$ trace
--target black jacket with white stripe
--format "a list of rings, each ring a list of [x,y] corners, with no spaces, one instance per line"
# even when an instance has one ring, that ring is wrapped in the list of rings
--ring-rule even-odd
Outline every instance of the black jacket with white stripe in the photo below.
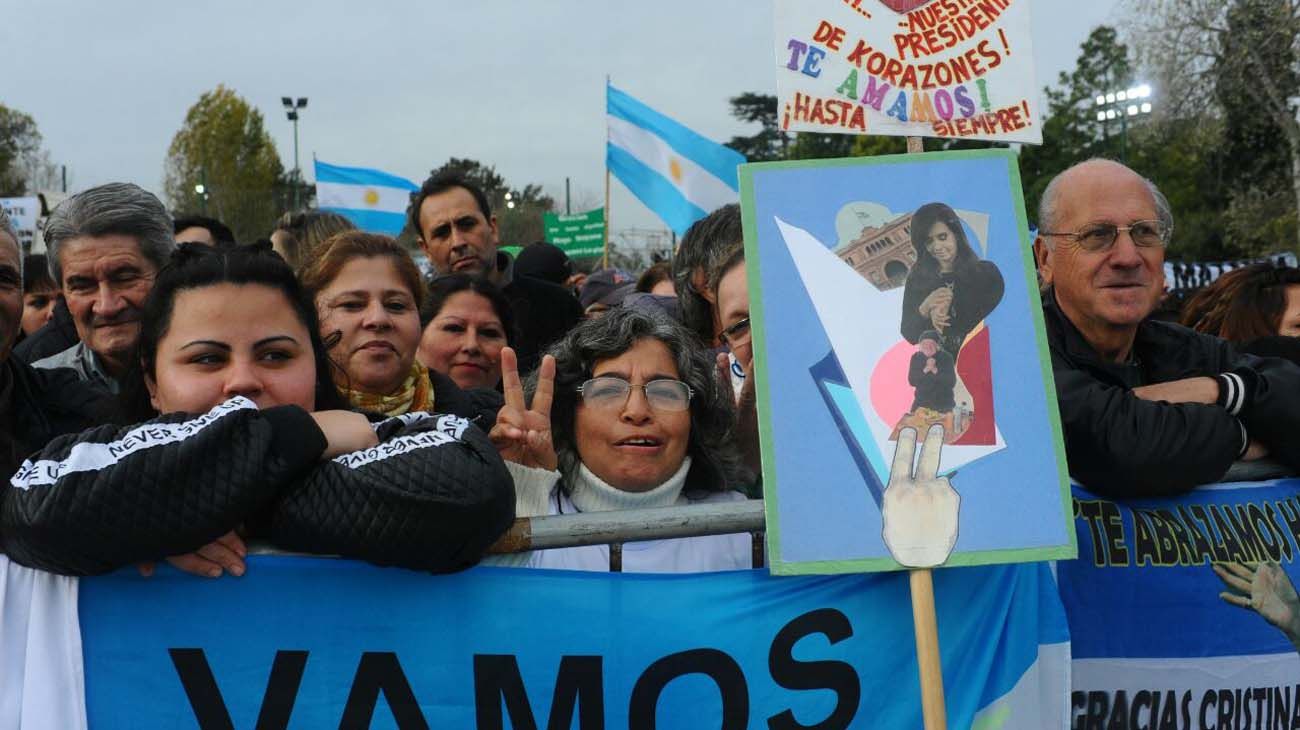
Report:
[[[1168,322],[1144,321],[1138,328],[1129,363],[1104,362],[1060,309],[1052,289],[1043,293],[1045,323],[1070,474],[1093,492],[1118,497],[1138,497],[1177,494],[1219,480],[1236,459],[1242,455],[1253,438],[1267,446],[1272,457],[1300,470],[1300,371],[1300,367],[1286,360],[1239,354],[1229,342]],[[1200,376],[1217,377],[1221,392],[1219,405],[1143,401],[1131,391],[1136,387]]]
[[[413,413],[376,423],[379,446],[321,462],[327,440],[308,413],[292,405],[260,410],[248,399],[234,398],[199,416],[174,414],[132,427],[105,426],[56,439],[28,459],[0,492],[0,550],[19,563],[61,574],[88,575],[195,550],[245,523],[269,525],[268,539],[284,549],[359,558],[380,564],[443,572],[471,566],[514,519],[513,481],[487,436],[460,416]]]

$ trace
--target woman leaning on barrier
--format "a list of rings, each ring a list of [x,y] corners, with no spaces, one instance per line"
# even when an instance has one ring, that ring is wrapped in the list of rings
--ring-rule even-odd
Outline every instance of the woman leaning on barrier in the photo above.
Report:
[[[744,501],[736,488],[737,458],[730,441],[733,418],[731,394],[719,387],[713,358],[676,321],[632,310],[616,309],[601,318],[585,321],[549,350],[538,372],[528,379],[532,405],[527,407],[513,352],[507,349],[503,358],[503,380],[506,402],[490,435],[505,458],[515,481],[519,517],[650,508],[706,502]],[[628,572],[697,572],[750,568],[752,561],[750,536],[746,533],[628,543],[623,546],[622,569]],[[609,569],[609,547],[602,545],[542,550],[492,560],[497,564],[600,571]]]
[[[127,427],[108,425],[56,439],[28,459],[0,490],[0,550],[21,564],[63,574],[93,574],[165,558],[182,569],[204,575],[243,574],[244,544],[235,530],[254,525],[280,547],[297,551],[357,557],[379,563],[440,572],[471,565],[514,518],[510,476],[489,439],[463,418],[415,412],[375,422],[349,409],[334,388],[313,305],[286,264],[270,250],[222,250],[185,243],[159,273],[141,314],[137,399]]]

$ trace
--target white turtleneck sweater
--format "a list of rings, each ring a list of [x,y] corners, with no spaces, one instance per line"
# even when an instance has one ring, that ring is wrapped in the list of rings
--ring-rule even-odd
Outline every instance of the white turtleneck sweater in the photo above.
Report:
[[[601,480],[584,465],[580,465],[568,496],[559,491],[560,472],[527,467],[507,462],[516,487],[516,515],[525,517],[663,507],[679,504],[743,501],[746,497],[734,491],[714,493],[695,499],[682,493],[691,462],[688,456],[681,467],[663,484],[645,492],[631,492],[618,489]],[[622,571],[645,573],[681,573],[747,569],[752,568],[752,543],[748,533],[623,543]],[[483,560],[488,565],[595,571],[609,571],[609,545],[593,545],[571,548],[560,548],[493,557]]]

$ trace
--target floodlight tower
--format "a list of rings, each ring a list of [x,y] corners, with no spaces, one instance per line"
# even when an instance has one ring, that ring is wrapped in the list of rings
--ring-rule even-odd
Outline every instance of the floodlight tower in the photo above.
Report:
[[[1126,163],[1127,141],[1127,123],[1129,118],[1150,114],[1153,109],[1150,99],[1152,92],[1150,85],[1144,83],[1129,88],[1098,94],[1095,100],[1097,111],[1097,121],[1107,125],[1111,120],[1119,119],[1121,124],[1121,161]]]
[[[299,191],[301,184],[301,171],[299,165],[299,154],[298,131],[299,111],[306,108],[308,101],[307,97],[297,97],[295,102],[293,97],[284,96],[281,100],[286,112],[287,119],[293,123],[294,137],[294,171],[293,175],[294,185],[294,209],[300,208]]]

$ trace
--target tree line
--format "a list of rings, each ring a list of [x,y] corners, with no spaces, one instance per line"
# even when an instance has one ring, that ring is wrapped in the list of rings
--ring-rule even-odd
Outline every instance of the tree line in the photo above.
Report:
[[[1300,120],[1300,0],[1124,0],[1126,38],[1109,25],[1095,28],[1080,47],[1076,66],[1045,89],[1047,103],[1042,145],[1019,148],[1020,173],[1031,222],[1047,181],[1072,164],[1096,156],[1120,159],[1158,183],[1169,199],[1178,221],[1169,257],[1187,260],[1227,260],[1300,249]],[[242,241],[265,237],[281,212],[309,205],[315,190],[285,169],[260,111],[229,88],[219,86],[192,104],[168,149],[164,172],[164,194],[176,212],[212,214],[228,223]],[[729,99],[732,116],[759,128],[754,134],[733,137],[728,144],[752,161],[881,155],[906,152],[903,137],[789,134],[780,129],[776,97],[749,91]],[[459,171],[484,188],[500,217],[502,242],[518,245],[544,239],[542,215],[556,206],[538,184],[511,186],[490,164],[454,157],[430,171]],[[56,188],[58,175],[32,116],[0,104],[0,197]],[[1154,113],[1126,120],[1097,121],[1096,96],[1135,85],[1140,80],[1154,86]],[[927,139],[927,150],[997,146],[980,141]]]

